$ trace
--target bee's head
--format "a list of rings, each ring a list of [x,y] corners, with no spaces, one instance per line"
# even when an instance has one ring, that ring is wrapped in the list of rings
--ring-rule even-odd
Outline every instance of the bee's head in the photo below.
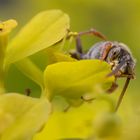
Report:
[[[106,61],[112,66],[112,70],[115,70],[120,64],[121,66],[117,72],[116,75],[117,76],[129,75],[133,77],[132,78],[134,77],[134,73],[135,61],[132,56],[130,51],[126,45],[122,43],[114,42],[113,41],[112,47],[109,51],[107,57],[106,56]]]

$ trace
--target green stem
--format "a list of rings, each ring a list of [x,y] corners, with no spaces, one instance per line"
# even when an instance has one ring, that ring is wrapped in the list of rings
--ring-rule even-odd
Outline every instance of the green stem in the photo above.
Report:
[[[45,87],[44,89],[43,87],[41,94],[41,98],[45,98],[44,97],[46,98],[51,102],[53,98],[52,94],[50,94],[49,90]]]
[[[40,67],[37,67],[29,58],[25,58],[21,60],[15,63],[15,64],[20,71],[33,81],[38,84],[41,88],[42,90],[44,87],[43,72],[38,68]]]
[[[4,69],[4,64],[5,52],[8,40],[8,36],[4,34],[5,35],[0,35],[0,94],[4,93],[5,92],[4,81],[4,76],[5,78],[4,74],[5,76]]]

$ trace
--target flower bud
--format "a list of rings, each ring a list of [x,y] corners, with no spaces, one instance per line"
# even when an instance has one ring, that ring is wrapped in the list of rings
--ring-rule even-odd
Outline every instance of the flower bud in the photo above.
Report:
[[[8,36],[11,31],[15,26],[16,28],[17,22],[15,20],[11,19],[12,20],[8,20],[4,22],[0,22],[0,95],[2,92],[3,94],[5,90],[4,89],[4,61],[5,57],[6,47],[8,43]]]
[[[121,131],[121,121],[119,117],[115,114],[111,113],[105,113],[107,114],[103,114],[96,119],[95,121],[95,125],[96,135],[99,137],[105,138],[106,137],[119,136],[119,135]]]

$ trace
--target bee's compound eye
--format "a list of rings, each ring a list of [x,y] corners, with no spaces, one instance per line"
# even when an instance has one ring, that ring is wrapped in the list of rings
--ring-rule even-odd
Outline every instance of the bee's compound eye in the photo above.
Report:
[[[114,59],[118,56],[120,52],[120,48],[118,47],[117,47],[113,49],[112,52],[112,56]]]
[[[113,51],[113,55],[116,55],[117,54],[116,50],[114,53]]]
[[[116,45],[112,45],[112,48],[116,48]]]

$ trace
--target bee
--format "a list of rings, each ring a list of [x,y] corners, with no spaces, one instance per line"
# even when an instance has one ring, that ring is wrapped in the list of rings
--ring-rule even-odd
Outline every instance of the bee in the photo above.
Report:
[[[134,59],[130,50],[127,45],[124,44],[117,41],[109,41],[103,34],[98,31],[94,29],[92,29],[88,31],[80,32],[75,36],[76,46],[76,52],[72,53],[71,52],[71,56],[79,60],[82,59],[98,59],[104,61],[105,61],[110,65],[111,65],[112,72],[107,75],[108,77],[114,75],[115,77],[115,81],[112,85],[108,92],[113,92],[118,86],[116,82],[117,78],[126,77],[126,81],[125,83],[122,91],[117,102],[116,108],[115,110],[117,111],[122,101],[124,95],[129,84],[130,80],[135,78],[135,74],[134,71],[136,63],[135,59]],[[85,53],[83,53],[82,45],[80,37],[83,35],[87,35],[85,34],[94,35],[104,40],[95,44]]]

